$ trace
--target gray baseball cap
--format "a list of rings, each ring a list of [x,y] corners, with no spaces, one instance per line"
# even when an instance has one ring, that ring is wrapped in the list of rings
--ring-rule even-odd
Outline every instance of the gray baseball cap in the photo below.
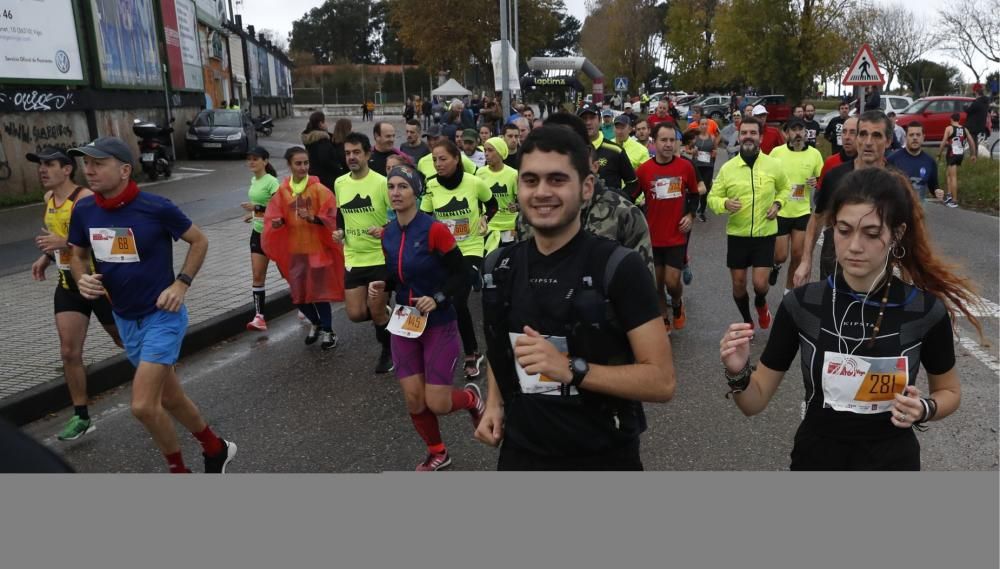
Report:
[[[69,150],[70,156],[89,156],[93,158],[115,158],[124,163],[133,164],[134,158],[129,146],[122,139],[112,136],[101,137],[82,147],[74,148]]]

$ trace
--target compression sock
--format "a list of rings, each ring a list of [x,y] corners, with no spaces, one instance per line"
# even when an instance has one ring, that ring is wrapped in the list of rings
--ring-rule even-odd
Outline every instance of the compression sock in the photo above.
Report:
[[[411,419],[417,432],[424,441],[428,448],[431,452],[442,452],[444,448],[442,440],[437,417],[429,408],[425,408],[420,414],[410,414]],[[441,449],[439,451],[435,451],[436,447]]]
[[[734,300],[736,304],[745,323],[751,323],[753,322],[750,311],[749,304],[749,296],[745,295],[740,297],[734,296]]]
[[[253,286],[252,291],[255,313],[259,315],[263,315],[263,309],[265,302],[265,286]]]
[[[204,430],[198,433],[192,433],[197,440],[201,443],[205,455],[210,456],[215,456],[224,449],[223,444],[221,439],[213,432],[209,426],[206,426]]]
[[[767,299],[766,294],[755,294],[754,305],[756,308],[760,308],[764,307],[767,303]]]
[[[471,391],[466,389],[454,389],[451,393],[452,407],[450,412],[473,409],[476,407],[476,402],[475,397]]]
[[[671,303],[673,314],[674,319],[678,318],[681,314],[682,306],[682,300],[673,301],[673,299]]]
[[[181,450],[176,452],[168,454],[164,454],[168,467],[170,473],[188,473],[190,472],[184,463]]]
[[[82,405],[78,406],[74,406],[74,414],[83,420],[88,420],[90,419],[88,407],[87,405]]]
[[[375,331],[375,336],[377,340],[381,345],[385,349],[389,349],[390,343],[390,335],[387,330],[387,324],[383,325],[378,325],[373,323]]]

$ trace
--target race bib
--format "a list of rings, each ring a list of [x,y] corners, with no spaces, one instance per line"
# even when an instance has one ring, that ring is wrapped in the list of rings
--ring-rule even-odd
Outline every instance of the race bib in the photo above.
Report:
[[[805,199],[805,184],[793,184],[790,195],[790,199],[800,201]]]
[[[654,183],[654,194],[656,199],[676,199],[682,196],[682,185],[680,177],[670,177],[668,178],[659,178]]]
[[[895,394],[902,393],[908,381],[908,360],[905,356],[893,357],[867,357],[830,352],[825,353],[822,378],[825,405],[837,410],[861,414],[872,414],[886,412],[890,410]]]
[[[697,160],[698,162],[707,164],[711,162],[711,156],[710,152],[706,151],[698,151],[697,156]]]
[[[253,208],[253,218],[263,220],[266,208],[260,205],[255,205]]]
[[[140,262],[134,234],[131,228],[90,228],[90,241],[96,259],[103,262],[120,263],[131,263]]]
[[[406,338],[417,338],[421,336],[425,329],[427,324],[427,317],[414,307],[403,305],[398,305],[394,311],[387,326],[387,330],[394,335]]]
[[[470,236],[470,223],[468,218],[461,218],[457,219],[450,219],[442,220],[454,237],[456,241],[462,241],[466,239]]]
[[[556,380],[540,374],[528,374],[515,357],[515,366],[522,392],[528,394],[560,395],[562,383]],[[566,337],[554,336],[544,336],[562,353],[568,356],[568,346]],[[514,347],[518,338],[525,335],[518,333],[509,333],[510,344]],[[578,395],[578,390],[574,387],[569,387],[569,395]]]
[[[67,271],[71,270],[70,263],[71,254],[70,250],[66,249],[61,249],[56,251],[57,266],[59,270],[63,271]]]
[[[511,230],[500,231],[500,239],[501,243],[512,243],[515,239],[515,231]]]
[[[953,155],[957,155],[964,154],[964,146],[960,137],[954,137],[951,142],[951,149]]]

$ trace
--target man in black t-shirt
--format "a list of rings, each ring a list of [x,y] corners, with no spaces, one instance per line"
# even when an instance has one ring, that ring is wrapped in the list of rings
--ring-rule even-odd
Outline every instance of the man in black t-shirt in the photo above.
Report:
[[[390,123],[379,121],[373,126],[374,145],[369,162],[369,168],[383,176],[386,176],[386,161],[389,156],[397,153],[395,149],[395,129]]]
[[[842,136],[843,125],[849,116],[850,110],[850,104],[846,102],[841,102],[838,109],[839,115],[829,122],[824,134],[826,138],[831,144],[831,154],[836,154],[841,150],[843,143],[843,134]]]
[[[816,110],[814,105],[811,103],[806,103],[804,106],[804,117],[806,132],[806,142],[808,146],[816,147],[817,137],[820,130],[820,124],[814,119]]]
[[[575,132],[556,126],[544,126],[533,131],[522,145],[518,187],[518,206],[534,230],[534,237],[495,252],[485,261],[483,298],[485,330],[489,354],[487,409],[475,433],[478,440],[495,447],[502,441],[498,470],[642,470],[638,438],[647,425],[640,401],[667,401],[674,395],[675,383],[670,344],[660,319],[653,283],[639,254],[582,230],[580,210],[594,191],[595,178],[590,169],[590,150]]]

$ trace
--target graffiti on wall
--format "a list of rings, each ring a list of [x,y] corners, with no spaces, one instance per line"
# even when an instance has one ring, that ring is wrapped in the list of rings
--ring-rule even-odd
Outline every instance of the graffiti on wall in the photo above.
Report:
[[[78,105],[73,92],[69,91],[30,90],[24,89],[22,90],[7,90],[0,93],[0,112],[31,112],[64,111],[70,110]]]

